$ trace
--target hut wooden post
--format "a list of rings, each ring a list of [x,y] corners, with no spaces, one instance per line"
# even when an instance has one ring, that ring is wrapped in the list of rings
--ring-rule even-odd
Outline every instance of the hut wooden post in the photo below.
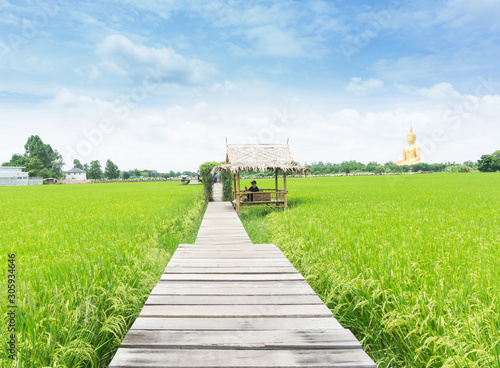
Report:
[[[284,192],[284,209],[287,209],[287,195],[286,178],[286,170],[283,170],[283,174]]]
[[[278,188],[278,169],[275,169],[275,186],[276,194],[277,196]]]
[[[236,198],[236,175],[233,174],[233,189],[234,187],[233,194],[233,200],[237,199]]]
[[[238,170],[237,175],[237,194],[236,198],[237,202],[237,213],[240,213],[240,179],[240,174]]]

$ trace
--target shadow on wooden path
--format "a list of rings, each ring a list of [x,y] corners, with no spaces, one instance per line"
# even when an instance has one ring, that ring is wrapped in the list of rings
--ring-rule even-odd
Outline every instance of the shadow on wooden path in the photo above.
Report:
[[[350,367],[376,367],[349,330],[343,328],[298,272],[274,244],[252,244],[237,215],[230,203],[217,201],[209,204],[194,244],[180,244],[138,317],[124,339],[110,366],[114,368],[125,367]],[[216,184],[214,194],[221,189]]]

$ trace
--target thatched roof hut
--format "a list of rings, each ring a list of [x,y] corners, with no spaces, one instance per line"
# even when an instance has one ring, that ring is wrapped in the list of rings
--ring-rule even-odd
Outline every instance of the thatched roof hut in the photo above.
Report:
[[[232,144],[227,146],[226,160],[225,164],[218,165],[211,171],[214,173],[227,172],[232,174],[234,190],[233,203],[239,213],[242,205],[252,205],[269,206],[287,208],[287,199],[286,178],[287,172],[291,172],[295,174],[305,174],[310,171],[307,167],[299,165],[298,163],[294,162],[288,144]],[[261,189],[257,192],[253,192],[252,188],[241,192],[240,185],[240,172],[251,172],[253,171],[274,171],[275,175],[275,189]],[[278,175],[280,171],[283,175],[283,189],[278,189]]]
[[[304,174],[311,170],[306,167],[302,166],[294,162],[288,144],[231,144],[227,146],[226,163],[221,165],[216,166],[213,170],[214,173],[226,171],[234,174],[245,171],[274,171],[279,170],[283,172],[287,172],[300,173]]]

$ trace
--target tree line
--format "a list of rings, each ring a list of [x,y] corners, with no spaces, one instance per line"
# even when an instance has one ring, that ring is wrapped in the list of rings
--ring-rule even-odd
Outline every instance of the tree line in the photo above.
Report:
[[[57,151],[52,148],[50,144],[45,144],[38,135],[31,135],[24,146],[24,153],[20,154],[19,153],[13,154],[9,161],[2,163],[3,166],[25,167],[29,177],[55,178],[60,179],[64,178],[64,173],[62,169],[64,165],[63,157]],[[98,160],[94,160],[89,163],[82,164],[77,158],[73,162],[73,166],[87,172],[87,178],[93,180],[109,179],[110,180],[118,179],[153,178],[172,178],[184,175],[194,177],[197,173],[189,171],[178,172],[171,171],[167,173],[161,173],[155,170],[144,169],[144,170],[135,169],[126,171],[119,170],[118,166],[109,159],[107,160],[103,170],[102,166]]]
[[[186,171],[182,172],[175,172],[171,170],[169,173],[161,173],[155,170],[151,170],[147,169],[143,170],[135,169],[127,171],[120,171],[117,165],[110,160],[107,160],[103,171],[99,160],[94,160],[87,164],[88,163],[82,164],[77,158],[73,162],[73,166],[87,172],[87,178],[93,180],[109,179],[107,180],[122,179],[153,178],[171,178],[178,177],[182,175],[191,176],[193,177],[197,175],[195,172]]]
[[[312,175],[346,174],[353,173],[394,173],[417,172],[471,172],[475,171],[486,172],[493,172],[500,171],[500,150],[499,150],[490,155],[482,155],[480,160],[476,162],[470,161],[466,161],[460,164],[454,162],[429,164],[425,163],[420,163],[410,166],[400,166],[391,161],[384,164],[380,164],[374,161],[366,164],[353,160],[340,163],[332,163],[328,162],[324,163],[321,161],[306,165],[311,171]]]
[[[500,171],[500,149],[493,153],[482,155],[478,162],[468,161],[461,164],[453,163],[435,163],[431,164],[421,163],[411,166],[398,166],[392,161],[381,164],[373,161],[366,164],[353,160],[336,163],[324,162],[320,161],[307,165],[313,175],[324,175],[358,173],[385,173],[424,172],[469,172],[473,171],[488,172]],[[61,179],[64,175],[62,168],[64,164],[62,156],[48,144],[44,143],[38,135],[31,135],[24,146],[25,152],[21,154],[13,154],[9,162],[4,162],[1,166],[10,166],[25,167],[30,177],[56,178]],[[73,166],[86,171],[88,179],[95,180],[107,179],[111,180],[118,179],[153,178],[172,178],[184,175],[194,177],[198,174],[190,171],[161,173],[155,170],[140,170],[136,169],[125,171],[120,171],[117,165],[108,158],[103,170],[99,160],[94,160],[89,163],[82,164],[79,160],[74,159]],[[258,174],[266,176],[266,172]]]

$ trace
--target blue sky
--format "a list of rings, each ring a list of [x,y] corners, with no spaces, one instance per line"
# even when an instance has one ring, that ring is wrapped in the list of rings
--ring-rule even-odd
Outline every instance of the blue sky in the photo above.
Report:
[[[423,162],[460,162],[479,159],[481,155],[500,149],[500,105],[499,32],[500,2],[491,0],[409,1],[365,1],[287,0],[265,1],[222,0],[63,1],[59,0],[19,1],[0,1],[0,162],[8,161],[13,153],[22,152],[25,141],[31,134],[37,134],[61,153],[69,167],[75,157],[84,162],[113,160],[121,169],[196,170],[201,161],[225,159],[225,137],[231,143],[284,143],[289,138],[294,158],[302,163],[349,160],[386,162],[399,160],[411,124],[421,147]]]

